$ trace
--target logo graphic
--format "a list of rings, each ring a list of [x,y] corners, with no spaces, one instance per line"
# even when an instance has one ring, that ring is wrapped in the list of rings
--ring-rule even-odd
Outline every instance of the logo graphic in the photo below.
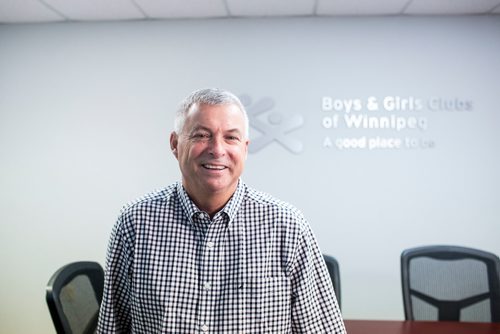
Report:
[[[282,145],[284,148],[293,153],[298,154],[303,151],[303,143],[287,134],[299,128],[304,124],[304,120],[302,116],[297,114],[285,119],[281,113],[277,112],[270,112],[267,116],[267,123],[259,118],[259,115],[271,111],[275,105],[274,99],[267,97],[263,98],[254,103],[251,97],[247,95],[241,95],[239,97],[247,112],[249,119],[250,126],[262,133],[261,136],[252,140],[249,146],[249,152],[254,154],[275,141]]]

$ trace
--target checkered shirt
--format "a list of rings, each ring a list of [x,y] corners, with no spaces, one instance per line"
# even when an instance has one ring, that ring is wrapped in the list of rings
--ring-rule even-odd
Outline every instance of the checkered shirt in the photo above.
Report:
[[[300,212],[292,206],[248,187],[240,180],[236,191],[224,208],[211,219],[207,213],[200,211],[190,199],[180,183],[173,184],[163,190],[152,193],[125,207],[113,229],[107,255],[104,293],[98,323],[98,333],[337,333],[346,333],[329,275],[312,231]]]

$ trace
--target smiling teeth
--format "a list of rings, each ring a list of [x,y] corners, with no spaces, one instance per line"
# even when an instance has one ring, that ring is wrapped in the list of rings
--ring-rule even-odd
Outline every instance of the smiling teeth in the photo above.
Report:
[[[221,170],[225,169],[225,167],[224,166],[220,166],[205,164],[204,167],[208,169]]]

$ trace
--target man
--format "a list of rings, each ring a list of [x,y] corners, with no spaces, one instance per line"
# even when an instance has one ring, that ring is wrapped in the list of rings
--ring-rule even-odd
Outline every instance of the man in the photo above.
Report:
[[[113,230],[107,256],[105,285],[98,326],[99,333],[346,333],[326,268],[312,231],[300,212],[291,206],[250,188],[240,179],[247,156],[248,140],[248,119],[244,108],[238,98],[229,92],[216,89],[204,89],[193,93],[182,103],[175,122],[175,129],[170,138],[171,149],[179,164],[183,181],[148,195],[124,208]]]

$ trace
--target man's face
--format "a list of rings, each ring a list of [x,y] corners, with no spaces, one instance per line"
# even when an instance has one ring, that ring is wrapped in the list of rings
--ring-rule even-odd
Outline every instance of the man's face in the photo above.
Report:
[[[242,111],[235,105],[202,105],[192,107],[185,120],[184,126],[180,134],[172,134],[170,140],[173,152],[179,162],[184,186],[190,197],[218,195],[226,196],[226,201],[230,198],[236,189],[239,178],[243,171],[247,154],[248,140],[245,131],[245,123]]]

